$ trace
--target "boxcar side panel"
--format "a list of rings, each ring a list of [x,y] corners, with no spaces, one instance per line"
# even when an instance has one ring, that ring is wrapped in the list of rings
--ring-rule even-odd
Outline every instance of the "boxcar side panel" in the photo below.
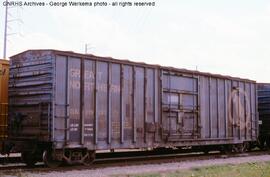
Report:
[[[58,83],[62,83],[60,84],[54,84],[56,85],[55,92],[54,110],[54,114],[53,114],[55,118],[53,119],[52,120],[51,130],[52,134],[52,140],[56,142],[60,142],[63,146],[66,140],[66,120],[68,115],[66,108],[68,103],[67,102],[67,76],[66,78],[67,73],[65,69],[62,69],[68,66],[67,65],[67,58],[65,57],[59,57],[55,62],[56,71],[55,74],[55,82]]]
[[[95,68],[96,66],[94,62],[90,60],[84,60],[84,87],[83,110],[83,134],[84,144],[87,146],[93,146],[94,144],[93,137],[94,139],[94,119],[95,113],[94,115],[95,107],[95,97],[96,99],[95,92]],[[114,93],[110,94],[111,98],[112,98]],[[112,77],[112,82],[114,81]],[[111,129],[111,127],[108,128]],[[111,138],[111,133],[110,136]]]
[[[218,124],[218,138],[222,138],[220,139],[226,138],[226,117],[225,113],[226,109],[225,103],[226,105],[225,98],[225,80],[223,79],[218,79],[217,83],[218,87],[217,93],[218,97],[217,100],[218,104],[217,106]]]
[[[123,73],[124,77],[123,84],[123,106],[123,111],[125,115],[124,117],[123,128],[123,135],[124,133],[123,141],[130,143],[131,143],[130,140],[132,140],[132,134],[133,136],[132,127],[132,89],[132,68],[129,66],[124,66],[124,70]]]
[[[121,80],[120,82],[121,74],[121,65],[119,64],[112,64],[112,73],[111,94],[111,101],[112,113],[111,111],[112,117],[111,124],[112,142],[112,146],[115,146],[120,140],[120,123],[121,107],[120,109],[121,101],[121,92]]]
[[[211,110],[210,112],[211,122],[211,138],[218,138],[218,113],[217,108],[218,104],[217,99],[218,99],[217,95],[217,91],[218,87],[217,86],[217,79],[215,78],[210,78],[210,96],[211,94],[210,98],[211,102],[210,106]]]
[[[251,86],[251,94],[250,92],[251,96],[250,95],[251,103],[251,109],[252,125],[252,133],[251,137],[252,139],[256,139],[258,136],[258,124],[257,107],[257,101],[256,86],[257,85],[253,84]]]
[[[245,117],[246,123],[246,127],[245,125],[246,129],[245,128],[246,137],[244,138],[248,139],[251,139],[252,138],[251,135],[251,103],[250,96],[251,90],[250,88],[251,84],[249,83],[245,83],[245,107],[246,113]]]
[[[135,124],[134,128],[135,136],[134,142],[139,145],[143,145],[144,143],[144,109],[145,105],[143,104],[144,102],[144,92],[142,92],[144,89],[144,68],[138,67],[136,67],[135,72],[135,78],[134,99],[135,99],[134,103],[135,103],[134,109]]]
[[[155,142],[155,136],[158,129],[158,119],[155,113],[159,111],[157,101],[158,90],[154,86],[158,76],[154,69],[107,62],[103,62],[98,60],[77,58],[66,56],[56,56],[56,99],[55,101],[56,105],[54,121],[55,125],[54,136],[58,148],[66,144],[66,147],[85,147],[98,149],[119,148],[143,147],[152,146]]]
[[[239,118],[239,139],[244,139],[245,137],[245,120],[246,122],[245,118],[246,112],[244,105],[245,104],[244,101],[244,94],[242,93],[237,94],[239,95],[239,103],[238,101],[239,107],[239,114],[238,112]],[[244,88],[243,85],[245,85],[241,82],[239,82],[238,86],[239,90],[243,90],[244,92]]]
[[[209,99],[209,81],[207,77],[200,77],[200,102],[201,100],[200,106],[201,104],[200,108],[201,126],[201,137],[205,139],[208,138],[210,138],[210,122],[209,109],[210,111],[209,104],[210,104]]]
[[[238,140],[243,140],[248,141],[256,139],[256,132],[259,130],[256,126],[257,119],[256,118],[256,103],[256,96],[254,90],[255,83],[240,81],[224,79],[202,76],[200,76],[200,94],[201,106],[200,110],[202,127],[201,132],[203,138],[217,139],[232,138],[237,141]],[[251,130],[251,125],[253,127]]]

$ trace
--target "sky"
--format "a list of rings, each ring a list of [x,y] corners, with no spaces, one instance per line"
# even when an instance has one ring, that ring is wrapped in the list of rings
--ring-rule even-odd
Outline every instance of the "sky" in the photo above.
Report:
[[[55,49],[85,53],[85,44],[89,44],[89,53],[100,56],[109,56],[115,58],[181,68],[189,69],[250,79],[260,82],[270,82],[270,0],[169,0],[149,0],[157,2],[155,7],[48,7],[27,7],[10,9],[10,19],[20,19],[23,23],[19,21],[13,21],[9,23],[9,33],[16,33],[8,37],[8,57],[29,49]],[[3,52],[4,6],[1,0],[0,9],[0,57]],[[77,1],[92,1],[90,0],[73,0]],[[51,0],[40,0],[49,2]]]

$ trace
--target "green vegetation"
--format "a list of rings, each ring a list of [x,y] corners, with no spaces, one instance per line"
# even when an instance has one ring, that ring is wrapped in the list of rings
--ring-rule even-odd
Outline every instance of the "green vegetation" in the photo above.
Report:
[[[119,175],[122,177],[270,177],[270,162],[263,162],[259,163],[248,163],[236,165],[213,166],[209,167],[199,168],[194,168],[189,170],[185,170],[162,172],[160,173],[154,172],[151,174],[128,175]]]

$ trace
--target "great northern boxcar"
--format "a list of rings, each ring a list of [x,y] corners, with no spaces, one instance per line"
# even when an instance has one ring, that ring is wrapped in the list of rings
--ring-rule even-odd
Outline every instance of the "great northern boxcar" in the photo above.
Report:
[[[269,149],[270,147],[270,84],[263,83],[259,83],[258,85],[257,83],[258,97],[258,104],[259,118],[261,123],[259,128],[259,141],[262,148],[266,147],[264,146],[266,145]]]
[[[29,164],[34,163],[37,157],[43,156],[43,160],[49,165],[64,160],[69,163],[78,162],[88,163],[92,161],[96,150],[173,147],[182,148],[204,148],[216,146],[226,148],[243,149],[256,140],[258,135],[258,124],[256,94],[256,82],[249,80],[187,70],[135,62],[91,55],[84,55],[66,51],[48,50],[30,50],[11,57],[9,90],[10,112],[9,133],[10,139],[17,142],[13,148],[23,152],[23,159]]]

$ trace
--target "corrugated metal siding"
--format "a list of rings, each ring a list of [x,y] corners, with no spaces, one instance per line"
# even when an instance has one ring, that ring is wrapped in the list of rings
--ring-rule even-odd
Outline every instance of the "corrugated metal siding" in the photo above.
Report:
[[[262,124],[260,127],[260,133],[263,135],[270,135],[270,128],[269,130],[270,124],[270,84],[265,84],[261,83],[263,84],[258,84],[258,103],[259,117],[262,122]]]
[[[53,73],[52,64],[53,60],[52,57],[51,52],[40,52],[36,51],[34,52],[28,52],[21,55],[19,57],[15,57],[11,59],[9,88],[10,118],[9,122],[10,138],[18,137],[25,138],[44,140],[49,140],[48,131],[49,124],[48,119],[51,115],[51,101],[53,93],[52,87]]]
[[[246,141],[256,140],[257,135],[256,98],[256,83],[248,80],[177,69],[144,64],[86,55],[76,54],[71,52],[51,51],[28,51],[12,58],[12,66],[16,68],[16,61],[21,72],[22,63],[43,59],[50,62],[50,67],[45,71],[52,73],[40,83],[49,82],[48,94],[41,94],[43,99],[50,95],[50,100],[45,100],[51,103],[52,111],[49,115],[47,121],[50,138],[57,148],[70,147],[87,147],[91,149],[105,149],[164,146],[182,146],[239,143]],[[29,94],[24,97],[11,96],[12,105],[23,102],[28,98],[36,98]],[[30,75],[30,85],[36,82],[37,76]],[[13,78],[16,84],[25,84],[26,79],[21,83],[19,79]],[[16,91],[22,92],[19,87],[11,87]],[[16,107],[17,111],[21,108],[28,114],[25,107]],[[35,68],[32,63],[31,68]]]
[[[0,140],[2,140],[7,137],[7,125],[8,107],[8,85],[9,67],[9,61],[5,60],[0,60]]]
[[[201,77],[201,110],[202,124],[205,127],[202,131],[202,136],[206,138],[227,138],[248,139],[250,140],[256,138],[257,134],[256,121],[256,109],[255,84],[253,83],[242,81],[236,81],[225,79],[220,79],[214,78],[210,77]]]
[[[78,146],[85,144],[93,147],[98,145],[104,147],[110,144],[113,146],[119,146],[119,143],[128,146],[132,145],[132,142],[137,142],[140,144],[153,144],[155,132],[148,133],[147,128],[158,122],[157,115],[158,104],[154,104],[158,90],[155,86],[157,81],[157,72],[153,69],[121,64],[111,63],[94,60],[84,59],[66,56],[56,56],[56,96],[54,101],[56,106],[54,115],[55,119],[53,135],[53,139],[62,145],[67,144],[71,146]]]

